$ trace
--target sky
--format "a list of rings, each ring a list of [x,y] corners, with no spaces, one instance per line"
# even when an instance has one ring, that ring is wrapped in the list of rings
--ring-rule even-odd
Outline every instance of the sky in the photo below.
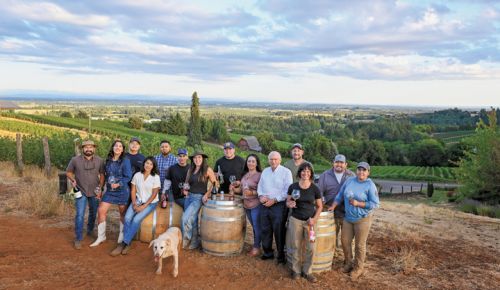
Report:
[[[197,91],[200,98],[217,98],[227,100],[315,103],[437,106],[500,106],[500,1],[390,1],[314,0],[237,1],[99,0],[73,1],[50,0],[44,1],[0,0],[0,96],[16,92],[54,92],[61,93],[158,96],[190,98],[193,91]]]

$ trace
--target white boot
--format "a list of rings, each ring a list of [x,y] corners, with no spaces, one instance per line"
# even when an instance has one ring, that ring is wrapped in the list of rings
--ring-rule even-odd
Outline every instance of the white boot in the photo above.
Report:
[[[123,235],[124,237],[123,233],[124,225],[120,220],[120,230],[117,243],[120,244],[121,244],[123,240]]]
[[[89,246],[91,247],[95,247],[106,240],[106,222],[103,222],[98,225],[98,236],[96,240]]]

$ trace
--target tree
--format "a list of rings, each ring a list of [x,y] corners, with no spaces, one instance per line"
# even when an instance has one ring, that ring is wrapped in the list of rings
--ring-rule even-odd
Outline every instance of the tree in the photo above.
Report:
[[[192,101],[190,113],[190,119],[187,140],[185,144],[194,148],[202,147],[202,136],[200,115],[199,106],[199,99],[197,93],[198,92],[194,92],[192,96]]]
[[[185,122],[179,112],[175,113],[177,114],[172,115],[169,119],[167,123],[167,129],[170,134],[182,136],[186,135],[187,129],[186,123]]]
[[[66,111],[62,112],[60,115],[60,117],[67,118],[73,118],[73,116],[70,112]]]
[[[305,152],[307,159],[313,162],[324,162],[328,160],[332,160],[333,156],[337,154],[336,150],[337,148],[331,140],[324,136],[318,133],[313,133],[305,138]]]
[[[212,122],[212,129],[210,133],[210,139],[220,143],[223,143],[229,140],[230,138],[226,128],[225,123],[222,119],[214,119]]]
[[[384,146],[382,142],[378,140],[364,140],[362,144],[361,149],[360,160],[363,160],[373,165],[385,165],[387,161],[387,153]]]
[[[259,143],[262,148],[262,152],[264,153],[268,153],[272,151],[276,148],[274,144],[274,137],[273,133],[266,131],[262,131],[257,133],[256,132],[255,136],[259,142]]]
[[[136,116],[133,116],[129,118],[128,122],[130,127],[134,129],[141,129],[143,127],[143,123],[142,119]]]
[[[412,163],[415,165],[424,166],[440,166],[444,164],[446,156],[443,144],[437,140],[433,139],[425,139],[415,143],[412,147],[411,152]]]
[[[478,124],[476,134],[467,139],[471,150],[467,151],[465,157],[461,160],[458,171],[458,182],[463,185],[459,190],[462,196],[492,204],[500,204],[500,133],[497,124],[496,112],[493,110],[488,113],[488,125],[481,119]]]
[[[83,111],[80,110],[75,116],[75,118],[82,119],[87,119],[89,118],[88,114]]]

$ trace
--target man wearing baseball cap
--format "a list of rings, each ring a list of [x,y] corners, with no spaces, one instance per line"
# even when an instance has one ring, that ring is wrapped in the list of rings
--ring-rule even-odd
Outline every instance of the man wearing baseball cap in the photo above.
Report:
[[[187,149],[178,149],[177,154],[177,161],[179,162],[169,167],[166,172],[165,179],[166,181],[170,181],[170,185],[175,203],[182,207],[184,210],[184,196],[181,189],[179,188],[179,184],[185,182],[186,178],[189,168],[187,160],[188,160],[188,153]],[[165,185],[164,191],[169,189]]]
[[[300,165],[306,161],[303,157],[304,153],[304,149],[302,145],[300,143],[297,143],[293,144],[290,150],[291,155],[292,159],[289,160],[283,165],[291,171],[294,183],[298,181],[299,179],[297,176],[298,169]]]
[[[75,199],[76,216],[75,217],[75,233],[74,248],[80,251],[83,238],[83,228],[85,212],[88,203],[89,210],[87,226],[87,236],[92,236],[96,218],[98,203],[98,199],[105,180],[104,175],[105,172],[103,159],[95,155],[96,144],[91,140],[82,141],[82,154],[74,157],[70,161],[66,169],[66,175],[74,188],[77,188],[84,194],[80,197]],[[99,190],[95,191],[97,187]]]
[[[245,164],[245,159],[239,156],[235,155],[235,146],[231,141],[224,143],[223,147],[224,151],[224,156],[218,159],[215,164],[214,170],[218,178],[221,191],[228,193],[231,182],[229,177],[233,176],[237,182],[232,186],[237,186],[237,185],[241,179]]]
[[[325,207],[331,206],[340,189],[348,178],[354,176],[354,173],[347,168],[348,164],[345,155],[339,154],[332,159],[332,168],[322,173],[319,178],[318,186],[324,198]],[[340,234],[345,214],[345,208],[343,204],[341,204],[334,210],[334,217],[336,228],[336,243],[334,249],[334,256],[336,246],[339,245],[340,239]]]

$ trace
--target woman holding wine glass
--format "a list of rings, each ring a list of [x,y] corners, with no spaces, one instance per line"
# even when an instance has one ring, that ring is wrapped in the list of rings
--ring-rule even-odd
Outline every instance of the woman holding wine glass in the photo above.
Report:
[[[292,274],[291,272],[292,279],[298,279],[301,274],[309,281],[315,283],[316,279],[312,274],[312,259],[314,255],[315,248],[314,240],[310,240],[309,234],[311,230],[314,231],[314,227],[323,207],[320,190],[313,182],[314,178],[314,171],[312,165],[308,162],[304,162],[298,167],[297,177],[300,178],[298,182],[291,184],[288,190],[287,207],[292,209],[292,213],[289,219],[287,230],[287,238],[286,236],[287,249],[291,254]],[[305,255],[301,252],[303,251],[302,244],[305,243]],[[304,261],[300,260],[304,255]]]
[[[213,185],[216,181],[215,175],[212,169],[208,167],[207,160],[208,156],[201,151],[196,151],[193,155],[189,157],[191,160],[191,164],[187,174],[186,180],[183,186],[183,193],[186,197],[184,205],[185,209],[182,218],[183,248],[194,249],[199,248],[200,244],[198,233],[198,217],[202,204],[207,202]]]
[[[254,257],[260,254],[261,242],[260,213],[260,203],[257,192],[257,187],[262,173],[259,157],[255,154],[249,154],[246,159],[243,176],[240,183],[240,186],[236,187],[230,187],[234,192],[236,194],[242,194],[243,202],[247,217],[252,227],[254,240],[252,249],[248,253],[248,255]]]
[[[373,212],[380,204],[377,189],[373,181],[368,177],[370,173],[370,165],[364,161],[357,164],[356,176],[349,179],[342,186],[332,205],[328,210],[334,210],[339,204],[344,203],[345,207],[345,215],[343,223],[341,238],[343,251],[345,256],[343,271],[345,273],[350,273],[352,280],[357,280],[364,272],[364,265],[366,253],[366,244],[373,217]],[[351,245],[353,238],[355,241],[355,254],[353,263],[353,255]]]
[[[132,173],[131,164],[128,158],[125,157],[124,146],[123,142],[120,140],[115,140],[109,150],[105,164],[106,190],[102,195],[98,210],[98,237],[89,247],[94,247],[106,240],[106,216],[108,211],[112,204],[117,204],[120,214],[120,231],[118,239],[118,243],[121,243],[123,239],[123,224],[130,193],[129,185],[128,184],[132,177]]]

